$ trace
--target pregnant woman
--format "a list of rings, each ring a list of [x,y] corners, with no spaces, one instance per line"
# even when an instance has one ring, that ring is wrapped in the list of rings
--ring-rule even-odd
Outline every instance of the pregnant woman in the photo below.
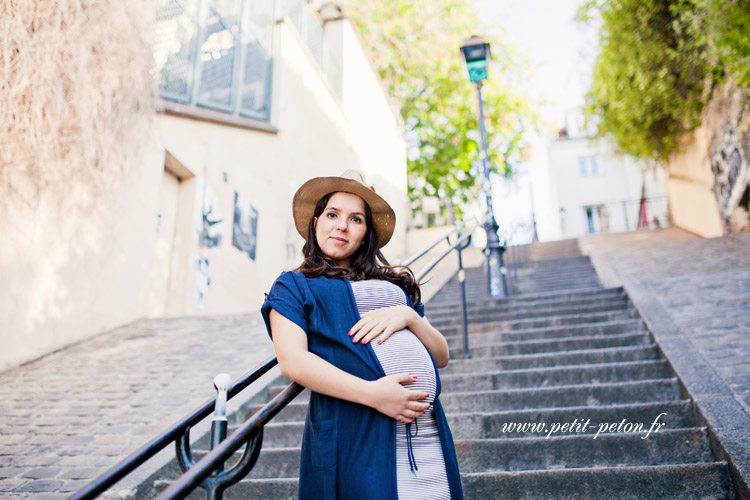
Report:
[[[338,177],[317,177],[305,183],[295,194],[292,207],[296,228],[305,240],[303,263],[295,271],[282,273],[272,287],[261,310],[275,348],[282,374],[312,391],[304,431],[300,465],[299,498],[327,500],[418,500],[463,499],[461,483],[452,437],[440,401],[440,381],[436,369],[449,363],[448,342],[424,317],[419,287],[409,269],[390,267],[380,250],[391,238],[396,219],[392,208],[371,188],[367,187],[359,173],[350,169]]]

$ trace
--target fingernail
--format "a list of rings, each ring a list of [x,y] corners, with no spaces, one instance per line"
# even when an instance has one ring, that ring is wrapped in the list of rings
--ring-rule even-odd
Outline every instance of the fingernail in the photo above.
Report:
[[[348,334],[348,336],[352,336],[353,335],[352,331],[349,331]]]
[[[431,396],[428,394],[427,397],[428,398]]]
[[[379,340],[378,339],[377,344],[382,344],[382,340]]]
[[[368,342],[368,340],[366,339],[362,341],[363,344],[367,344]]]
[[[356,338],[352,338],[352,342],[355,343],[356,343],[357,339]]]
[[[417,377],[418,376],[413,376],[413,380],[414,378],[416,381]]]

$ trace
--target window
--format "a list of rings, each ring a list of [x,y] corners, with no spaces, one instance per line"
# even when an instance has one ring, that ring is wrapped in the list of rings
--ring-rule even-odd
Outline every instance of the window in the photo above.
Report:
[[[579,157],[579,170],[580,176],[584,177],[589,176],[596,176],[600,175],[600,173],[597,158],[593,156],[586,156],[584,157]]]
[[[272,67],[271,48],[274,22],[274,0],[155,0],[154,26],[155,42],[154,53],[158,74],[159,93],[162,98],[191,105],[206,107],[228,113],[268,121],[270,116],[271,71]]]

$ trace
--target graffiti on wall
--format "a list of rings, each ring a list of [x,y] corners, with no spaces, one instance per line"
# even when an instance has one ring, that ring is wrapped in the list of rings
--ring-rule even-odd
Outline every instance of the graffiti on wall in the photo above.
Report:
[[[257,231],[258,211],[247,201],[239,198],[238,192],[234,193],[234,213],[233,226],[232,245],[241,251],[245,252],[249,255],[250,259],[255,260],[257,241]]]
[[[215,192],[205,181],[200,179],[196,191],[197,200],[196,207],[196,221],[198,241],[201,246],[208,248],[219,247],[222,237],[223,220],[221,206],[219,202],[219,198]]]
[[[711,157],[711,165],[715,181],[715,192],[723,217],[728,218],[738,205],[750,181],[750,167],[748,163],[748,156],[750,152],[750,132],[739,133],[733,124],[727,124],[723,133],[715,143]]]
[[[194,304],[197,311],[202,313],[205,309],[206,303],[206,298],[211,279],[211,262],[208,256],[199,254],[195,258],[196,274],[196,287],[194,299]]]

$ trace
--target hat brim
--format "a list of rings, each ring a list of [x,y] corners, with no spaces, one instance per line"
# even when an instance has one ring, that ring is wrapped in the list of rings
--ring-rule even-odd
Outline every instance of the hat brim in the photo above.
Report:
[[[298,189],[293,198],[293,215],[297,231],[303,238],[307,239],[309,222],[313,215],[317,204],[325,195],[335,192],[347,192],[361,197],[369,206],[373,217],[374,228],[378,241],[378,247],[382,248],[390,241],[395,227],[395,213],[388,203],[381,197],[358,181],[339,177],[318,177],[309,180]]]

